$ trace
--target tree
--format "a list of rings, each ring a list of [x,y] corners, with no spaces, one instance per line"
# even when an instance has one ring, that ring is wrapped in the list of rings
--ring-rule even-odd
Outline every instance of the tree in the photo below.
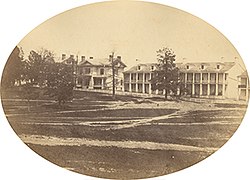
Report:
[[[152,85],[152,90],[165,90],[165,100],[167,100],[168,94],[172,93],[173,95],[177,95],[178,89],[180,85],[179,70],[177,66],[176,68],[175,60],[176,56],[172,50],[172,49],[165,47],[163,48],[158,50],[157,53],[157,57],[158,63],[157,68],[154,73],[154,76],[151,81]]]
[[[121,56],[117,56],[117,58],[114,57],[114,53],[113,51],[109,57],[110,64],[112,72],[111,76],[112,78],[112,99],[115,100],[116,86],[121,82],[117,82],[119,81],[117,80],[119,68],[121,65],[121,64],[125,65],[121,62]]]
[[[26,62],[25,67],[26,77],[27,81],[34,85],[42,86],[46,85],[46,75],[47,67],[54,63],[54,56],[53,52],[50,51],[45,49],[42,49],[37,52],[33,50],[31,51]]]
[[[23,78],[23,53],[22,49],[16,46],[10,55],[5,66],[2,77],[2,81],[1,85],[5,88],[12,87],[15,85],[20,85],[21,81]]]
[[[72,99],[73,97],[73,92],[74,78],[72,72],[72,67],[62,63],[53,63],[49,65],[51,66],[47,66],[46,73],[46,94],[50,96],[50,97],[54,97],[58,101],[59,107],[67,101]]]
[[[112,71],[112,98],[115,99],[115,85],[116,87],[115,82],[115,65],[114,56],[114,52],[112,52],[112,54],[110,56],[111,65]]]
[[[22,96],[27,100],[27,105],[29,113],[30,111],[30,100],[33,99],[38,99],[40,95],[41,91],[37,88],[33,87],[31,83],[25,83],[27,84],[23,84],[21,87],[22,92]]]

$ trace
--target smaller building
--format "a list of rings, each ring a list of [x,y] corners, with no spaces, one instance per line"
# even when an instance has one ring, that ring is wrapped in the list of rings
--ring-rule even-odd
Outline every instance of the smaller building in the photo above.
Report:
[[[110,58],[97,58],[89,57],[89,59],[86,59],[85,56],[81,56],[81,60],[78,64],[77,67],[76,76],[76,87],[86,89],[112,89],[113,85],[113,73],[111,60],[111,56],[108,57]],[[118,56],[114,58],[113,62],[114,66],[114,70],[115,86],[116,90],[123,90],[123,74],[124,68],[127,66],[121,61],[121,56]]]
[[[151,85],[150,81],[153,76],[154,72],[156,69],[156,63],[151,63],[147,64],[139,64],[136,66],[134,66],[128,70],[124,72],[124,91],[127,92],[134,92],[150,94],[154,93],[151,89]]]
[[[238,95],[239,93],[238,99],[241,100],[248,101],[249,99],[250,89],[249,84],[249,80],[248,76],[247,71],[245,71],[240,75],[238,77],[238,92],[239,90]]]

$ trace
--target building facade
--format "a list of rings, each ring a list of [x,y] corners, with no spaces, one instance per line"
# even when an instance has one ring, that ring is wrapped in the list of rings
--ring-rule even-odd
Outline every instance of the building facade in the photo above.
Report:
[[[155,63],[151,63],[149,64],[140,64],[131,68],[127,71],[124,72],[124,91],[127,92],[134,92],[150,94],[154,93],[151,89],[151,85],[150,81],[153,75],[154,75],[154,70],[156,69],[156,65]]]
[[[238,98],[239,100],[243,100],[248,101],[249,99],[250,90],[249,83],[249,79],[247,73],[247,71],[245,71],[240,75],[238,77],[238,92],[239,90],[238,94],[239,94]]]
[[[84,55],[83,57],[82,55],[81,60],[77,65],[76,76],[76,86],[77,88],[88,89],[112,89],[113,85],[113,73],[111,60],[111,56],[108,58],[99,59],[95,59],[91,57],[87,60]],[[114,70],[115,86],[116,90],[123,90],[123,72],[126,65],[122,62],[121,57],[122,56],[117,56],[114,60],[113,62],[114,66]]]
[[[185,95],[189,97],[219,98],[223,99],[226,98],[234,99],[238,99],[238,80],[237,76],[242,73],[242,68],[237,64],[233,62],[208,62],[204,63],[178,63],[176,64],[180,71],[180,80],[184,85],[186,90]],[[124,91],[129,92],[134,92],[150,94],[165,94],[165,91],[151,91],[151,85],[150,80],[154,75],[154,71],[157,70],[157,65],[152,63],[148,64],[140,64],[124,72]]]

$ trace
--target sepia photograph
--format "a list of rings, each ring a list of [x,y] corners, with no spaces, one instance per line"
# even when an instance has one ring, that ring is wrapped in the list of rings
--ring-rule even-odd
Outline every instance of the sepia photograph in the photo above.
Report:
[[[61,10],[38,22],[14,43],[6,59],[1,58],[1,100],[3,116],[0,117],[11,134],[22,146],[25,151],[32,153],[34,158],[41,162],[40,166],[48,164],[54,168],[60,167],[60,171],[70,173],[67,177],[85,178],[124,179],[167,178],[202,164],[202,169],[206,168],[206,163],[223,150],[248,119],[244,118],[247,113],[250,92],[248,71],[249,67],[248,61],[234,43],[214,25],[183,8],[160,2],[132,1],[106,1],[74,4]],[[240,160],[236,162],[226,159],[236,169],[240,166],[244,171],[244,155],[239,155]],[[20,150],[16,147],[17,156],[23,157]],[[229,154],[234,160],[238,157]],[[7,143],[9,138],[3,136]]]

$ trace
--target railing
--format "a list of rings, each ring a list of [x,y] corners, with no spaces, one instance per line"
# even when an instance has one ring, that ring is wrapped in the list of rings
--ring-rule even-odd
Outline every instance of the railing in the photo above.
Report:
[[[195,79],[195,83],[200,83],[200,79]]]
[[[214,83],[213,84],[217,82],[215,81],[217,80],[214,79],[210,80],[210,83]]]
[[[238,85],[238,88],[246,88],[248,86],[244,85]]]
[[[223,80],[219,80],[218,82],[219,84],[223,84]]]

